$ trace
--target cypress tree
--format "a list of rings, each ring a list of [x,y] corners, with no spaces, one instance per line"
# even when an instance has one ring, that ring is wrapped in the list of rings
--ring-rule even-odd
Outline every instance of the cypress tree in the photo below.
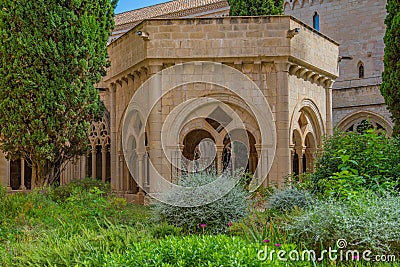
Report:
[[[32,186],[42,186],[53,183],[65,162],[86,152],[88,148],[88,136],[90,123],[101,109],[98,94],[94,84],[99,82],[109,63],[107,59],[107,42],[114,23],[113,19],[116,0],[98,0],[94,1],[80,0],[1,0],[0,5],[0,147],[6,154],[7,158],[12,160],[22,158],[32,167]]]
[[[384,61],[384,70],[382,77],[381,92],[391,113],[395,124],[393,132],[393,135],[399,135],[400,131],[400,0],[387,0],[387,16],[385,20],[386,27],[386,31],[384,39],[385,44]]]
[[[230,16],[250,16],[271,15],[278,15],[282,14],[283,10],[283,0],[228,0],[230,7]]]

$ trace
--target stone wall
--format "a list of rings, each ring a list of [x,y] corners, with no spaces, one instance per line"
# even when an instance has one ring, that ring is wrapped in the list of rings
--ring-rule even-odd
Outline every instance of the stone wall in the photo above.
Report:
[[[284,12],[297,18],[312,26],[314,14],[319,13],[319,27],[321,32],[332,38],[340,44],[339,49],[342,58],[339,62],[339,77],[333,85],[333,116],[334,125],[338,125],[344,118],[363,110],[374,113],[378,116],[382,116],[386,121],[386,125],[391,125],[390,113],[386,110],[383,98],[380,94],[379,88],[383,66],[384,46],[383,37],[385,33],[385,26],[384,21],[386,14],[386,0],[381,0],[286,0]],[[364,67],[364,77],[359,78],[359,67],[362,63]]]

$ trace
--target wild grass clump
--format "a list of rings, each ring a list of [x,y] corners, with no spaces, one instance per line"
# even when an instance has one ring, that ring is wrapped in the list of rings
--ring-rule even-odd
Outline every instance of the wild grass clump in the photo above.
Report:
[[[226,195],[211,203],[205,205],[193,207],[181,207],[159,202],[154,205],[152,209],[158,222],[165,222],[180,228],[187,233],[226,233],[230,223],[240,220],[247,215],[248,209],[248,203],[246,198],[248,194],[241,184],[237,183]],[[197,173],[186,177],[182,177],[179,184],[186,187],[196,187],[210,183],[217,179],[216,175],[204,173]],[[166,197],[170,202],[177,203],[189,203],[193,198],[200,199],[208,198],[202,190],[198,190],[193,194],[183,196],[178,194],[174,189],[166,193]]]

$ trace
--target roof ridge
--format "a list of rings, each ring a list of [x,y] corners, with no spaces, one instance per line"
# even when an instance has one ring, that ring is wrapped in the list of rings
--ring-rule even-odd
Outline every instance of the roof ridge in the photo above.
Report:
[[[223,2],[227,2],[227,0],[174,0],[154,5],[120,13],[115,16],[115,26],[127,24],[134,22],[139,21],[150,18],[154,18],[186,10],[188,10],[204,6],[218,3]]]

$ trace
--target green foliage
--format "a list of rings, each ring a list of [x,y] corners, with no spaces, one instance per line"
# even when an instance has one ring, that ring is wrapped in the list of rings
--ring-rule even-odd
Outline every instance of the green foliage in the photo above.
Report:
[[[67,237],[83,235],[82,239],[78,242],[86,243],[84,231],[90,231],[97,232],[99,227],[106,229],[112,224],[118,227],[122,227],[129,226],[134,228],[134,232],[137,240],[150,236],[150,232],[144,225],[148,223],[149,219],[149,213],[147,208],[142,206],[126,203],[125,199],[118,198],[104,192],[99,188],[107,188],[107,185],[95,183],[100,187],[93,186],[83,190],[73,190],[69,196],[64,202],[57,202],[53,201],[52,191],[49,189],[38,191],[28,194],[21,193],[11,194],[3,194],[0,203],[0,266],[11,266],[15,255],[25,255],[29,249],[33,249],[35,242],[41,242],[47,235],[55,240],[59,240]],[[83,181],[83,185],[88,185],[89,181]],[[76,189],[81,189],[82,185],[73,187]],[[16,264],[13,266],[26,266]]]
[[[180,227],[185,231],[191,233],[201,233],[205,232],[216,233],[223,233],[227,232],[229,222],[233,222],[242,218],[247,215],[248,204],[246,198],[247,194],[242,185],[237,184],[230,192],[218,200],[206,205],[195,207],[180,207],[158,202],[153,207],[153,211],[159,221],[165,221],[170,224]],[[180,185],[188,187],[198,186],[207,184],[215,180],[217,176],[211,174],[200,173],[181,178]],[[185,200],[177,199],[180,196],[173,190],[168,192],[166,197],[174,203]],[[199,191],[199,195],[194,196],[197,198],[204,198],[203,192]],[[189,202],[193,195],[188,195],[187,198]],[[205,228],[200,227],[201,224],[206,224]]]
[[[1,202],[6,198],[7,194],[7,188],[6,188],[2,185],[0,185],[0,202]]]
[[[164,222],[165,223],[155,224],[151,231],[153,237],[157,239],[172,235],[176,236],[180,235],[181,231],[181,228],[176,227],[172,225],[170,225]]]
[[[289,212],[296,208],[304,208],[309,206],[314,203],[314,198],[308,191],[299,189],[295,187],[287,187],[276,191],[270,196],[268,200],[268,204],[269,208],[275,209],[284,212]]]
[[[341,202],[336,200],[318,201],[315,205],[311,206],[303,213],[292,216],[288,221],[287,229],[291,235],[295,236],[309,248],[317,249],[322,245],[325,247],[334,247],[338,239],[345,239],[348,244],[348,249],[357,249],[361,251],[367,249],[377,253],[400,253],[400,238],[399,234],[400,220],[400,196],[386,196],[380,197],[373,194],[364,194],[349,202]]]
[[[400,148],[399,140],[392,138],[388,138],[383,134],[369,130],[361,134],[352,132],[335,132],[333,136],[327,138],[324,142],[324,149],[317,159],[315,173],[311,175],[307,184],[314,193],[320,196],[331,196],[340,199],[351,199],[358,196],[361,190],[370,190],[378,194],[383,194],[398,187],[400,175]]]
[[[137,235],[135,229],[111,225],[107,229],[87,230],[83,229],[82,236],[74,235],[66,235],[64,239],[58,237],[63,235],[50,233],[43,236],[40,242],[24,247],[33,253],[23,253],[22,248],[18,248],[16,257],[12,266],[25,266],[29,265],[38,266],[136,266],[211,266],[280,266],[279,260],[261,262],[257,257],[257,251],[262,249],[262,244],[249,243],[238,237],[228,237],[223,235],[215,236],[169,236],[157,242],[151,240],[136,242]],[[283,246],[283,249],[291,250],[294,246]]]
[[[106,196],[111,194],[111,188],[110,184],[101,182],[100,180],[89,178],[81,180],[73,180],[67,184],[62,186],[52,188],[49,192],[49,194],[52,200],[61,203],[65,202],[72,194],[83,193],[87,193],[96,188],[105,193],[100,195]]]
[[[230,16],[250,16],[271,15],[279,15],[283,13],[283,0],[228,0],[230,7]]]
[[[100,110],[98,94],[94,84],[99,82],[108,64],[106,46],[110,32],[114,24],[113,17],[116,0],[83,1],[79,0],[70,1],[62,0],[17,0],[13,1],[0,1],[0,123],[1,127],[0,134],[1,148],[12,159],[23,158],[33,167],[33,184],[39,186],[54,182],[59,173],[62,163],[86,152],[88,147],[87,142],[90,122]]]
[[[399,45],[400,35],[400,2],[397,0],[387,0],[387,16],[385,20],[386,28],[386,33],[384,39],[385,46],[384,55],[384,71],[382,75],[382,83],[380,89],[387,105],[392,114],[395,125],[393,131],[393,135],[397,136],[400,132],[400,90],[399,92],[400,84],[400,49]]]

